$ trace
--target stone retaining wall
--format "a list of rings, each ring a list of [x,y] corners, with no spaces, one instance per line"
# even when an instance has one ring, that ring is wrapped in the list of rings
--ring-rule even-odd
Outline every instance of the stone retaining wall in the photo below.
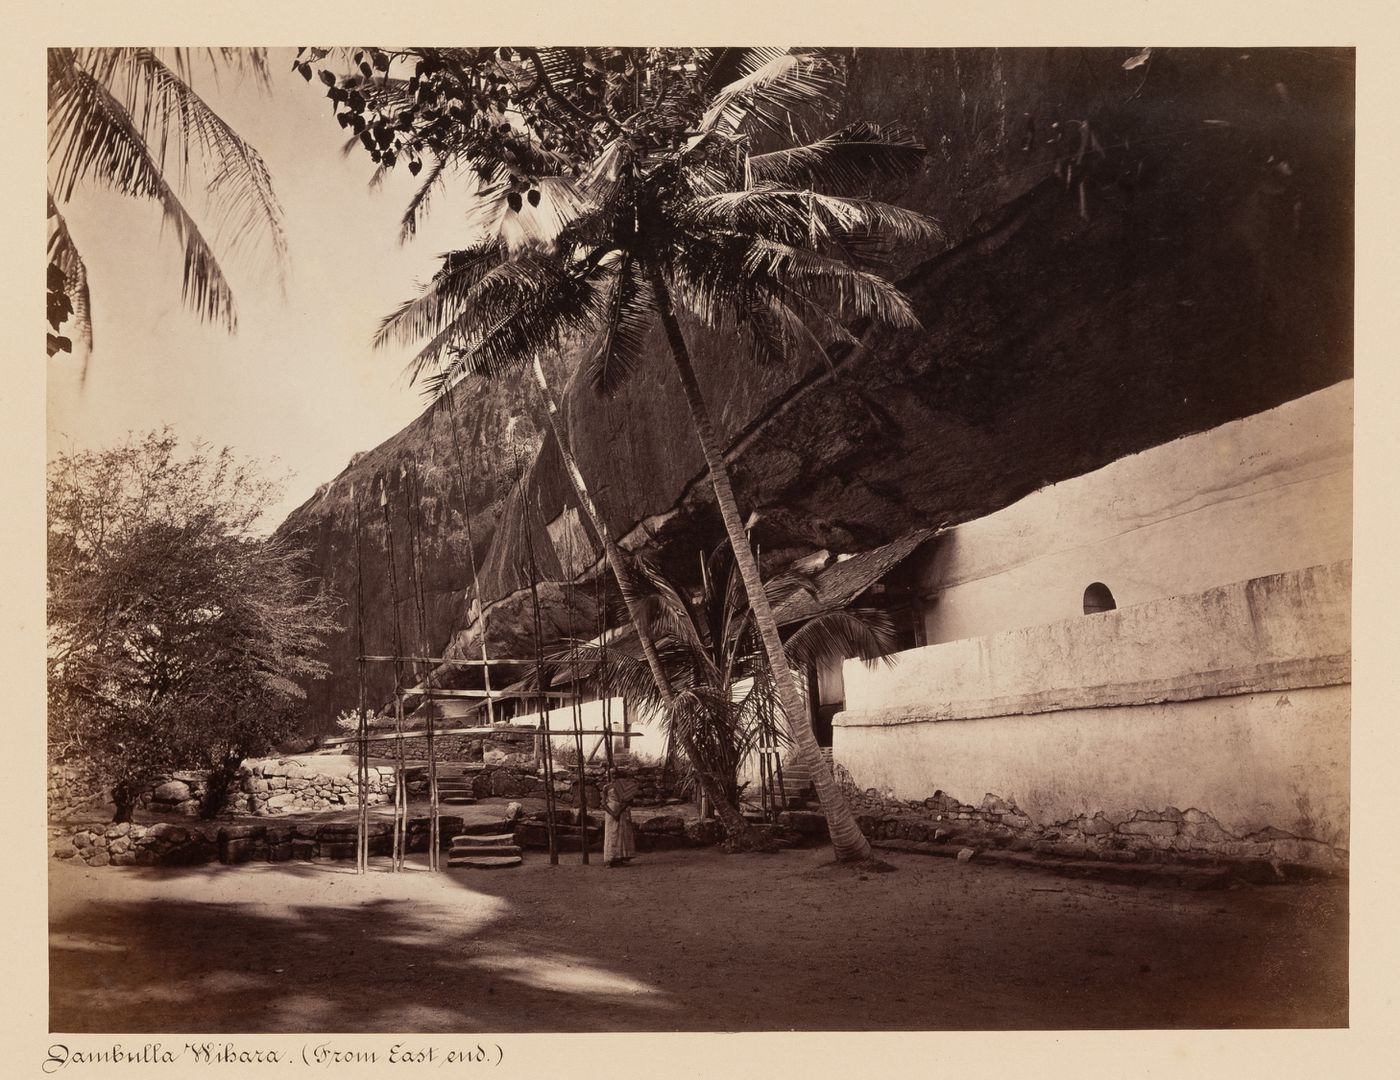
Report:
[[[434,748],[440,764],[455,762],[528,765],[533,762],[535,735],[527,729],[516,730],[505,729],[488,735],[435,735]],[[401,741],[404,756],[411,761],[425,761],[429,758],[426,735],[417,732],[405,735]],[[370,756],[396,757],[401,740],[377,739],[370,743]],[[336,752],[353,758],[355,746],[353,741],[335,745]],[[384,734],[386,729],[376,727],[375,734]]]
[[[270,815],[338,810],[357,805],[355,759],[340,755],[309,754],[292,757],[246,761],[231,785],[223,817],[237,814]],[[533,767],[510,761],[468,771],[475,799],[544,797],[545,783]],[[205,779],[200,773],[180,772],[154,785],[139,801],[140,806],[155,812],[198,818],[205,792]],[[49,770],[49,819],[54,820],[107,801],[104,793],[93,790],[93,782],[74,766],[55,766]],[[618,774],[632,778],[638,787],[637,806],[656,806],[683,801],[677,793],[678,776],[675,770],[664,776],[660,766],[635,766],[618,768]],[[381,805],[393,798],[394,776],[391,766],[371,767],[369,805]],[[556,795],[570,805],[577,805],[576,771],[561,766],[556,773]],[[600,806],[603,770],[592,765],[585,770],[588,806]],[[426,772],[420,769],[411,772],[407,787],[411,797],[427,795]],[[440,778],[462,776],[461,760],[439,760]]]
[[[60,840],[54,851],[55,858],[81,858],[88,866],[127,865],[191,865],[216,861],[226,864],[355,858],[356,826],[353,822],[323,823],[296,822],[283,825],[241,825],[233,826],[124,823],[76,828],[67,844]],[[637,844],[639,851],[708,846],[722,840],[722,827],[714,820],[696,820],[665,813],[636,816]],[[460,816],[439,815],[442,849],[449,849],[452,837],[463,832],[480,833],[512,832],[523,848],[543,849],[548,841],[541,814],[520,820],[503,819],[466,826]],[[369,848],[370,856],[390,855],[392,847],[392,824],[384,820],[370,823]],[[407,851],[426,852],[430,838],[430,820],[423,816],[407,822]],[[601,816],[591,814],[589,822],[601,837]],[[570,811],[561,811],[561,821],[575,820]],[[577,851],[577,836],[571,849]]]
[[[147,826],[130,823],[81,828],[72,833],[71,848],[59,846],[54,855],[60,858],[80,858],[90,866],[123,865],[190,865],[215,861],[230,864],[247,862],[355,858],[356,827],[353,822],[320,824],[300,822],[285,825],[187,826],[159,823]],[[430,835],[428,818],[414,818],[408,822],[407,842],[409,852],[427,851]],[[392,846],[392,826],[388,821],[370,824],[370,855],[388,855]],[[439,819],[444,850],[463,825],[462,818],[442,814]],[[491,827],[510,828],[505,821]]]
[[[1012,802],[987,793],[979,804],[965,804],[940,791],[924,800],[904,802],[886,799],[873,789],[850,796],[861,830],[870,840],[904,840],[955,843],[979,843],[1067,858],[1130,862],[1201,862],[1252,861],[1270,864],[1276,869],[1295,867],[1345,873],[1349,855],[1344,849],[1272,828],[1241,835],[1226,830],[1210,813],[1194,808],[1141,809],[1119,814],[1098,813],[1040,826]],[[803,832],[825,832],[824,818],[811,814],[818,822],[807,822]]]
[[[325,811],[357,805],[357,769],[353,757],[307,756],[290,759],[268,759],[244,763],[229,799],[229,811],[235,813],[274,814],[298,811]],[[369,770],[368,804],[373,805],[383,804],[392,798],[394,787],[393,769],[373,766]]]
[[[47,802],[50,819],[60,819],[71,814],[88,811],[106,801],[106,796],[88,771],[75,764],[50,764],[47,785]]]

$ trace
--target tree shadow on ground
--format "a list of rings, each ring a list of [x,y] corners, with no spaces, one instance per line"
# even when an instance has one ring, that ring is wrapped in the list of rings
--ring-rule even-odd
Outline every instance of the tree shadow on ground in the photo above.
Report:
[[[169,881],[239,875],[260,902],[159,898],[94,902],[50,927],[50,1027],[56,1031],[360,1031],[666,1030],[679,1004],[671,994],[576,948],[562,948],[553,936],[512,915],[510,901],[471,889],[439,888],[432,895],[376,899],[350,889],[337,904],[335,890],[358,880],[341,866],[281,864],[274,867],[125,869],[150,880],[153,892]],[[273,873],[282,882],[305,878],[328,894],[323,902],[278,904],[255,879]],[[391,874],[357,879],[393,883]]]
[[[433,1032],[1101,1029],[1342,1026],[1347,1018],[1347,926],[1345,882],[1209,893],[1116,885],[912,856],[891,856],[900,873],[863,875],[830,866],[826,849],[769,856],[725,856],[712,850],[655,852],[618,871],[565,854],[557,867],[533,851],[519,869],[426,873],[419,857],[404,874],[390,874],[381,859],[362,877],[348,864],[292,863],[176,868],[63,868],[65,893],[52,902],[50,1026],[57,1032]]]

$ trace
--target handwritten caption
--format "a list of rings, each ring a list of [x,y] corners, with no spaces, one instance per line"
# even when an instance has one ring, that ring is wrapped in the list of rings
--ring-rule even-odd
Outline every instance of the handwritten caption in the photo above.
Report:
[[[114,1064],[208,1066],[233,1064],[325,1069],[348,1065],[499,1066],[505,1058],[501,1045],[466,1042],[443,1045],[397,1041],[380,1048],[348,1047],[329,1041],[302,1044],[299,1048],[260,1046],[247,1042],[210,1041],[173,1044],[154,1042],[133,1046],[114,1043],[91,1048],[60,1043],[51,1044],[40,1068],[48,1075],[73,1067]]]

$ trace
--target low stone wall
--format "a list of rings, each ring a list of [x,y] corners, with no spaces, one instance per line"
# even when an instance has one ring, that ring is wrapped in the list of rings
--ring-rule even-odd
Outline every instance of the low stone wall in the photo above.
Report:
[[[64,763],[50,765],[47,782],[47,803],[50,820],[59,820],[70,815],[89,811],[105,802],[106,796],[88,771],[77,765]]]
[[[1247,834],[1230,833],[1211,814],[1195,808],[1140,809],[1129,812],[1083,815],[1049,825],[1038,824],[1011,801],[988,793],[978,804],[966,804],[940,791],[921,801],[888,800],[873,790],[847,792],[863,833],[870,839],[982,844],[1066,858],[1129,862],[1211,863],[1249,861],[1270,864],[1275,870],[1296,869],[1346,872],[1349,858],[1346,850],[1270,827]],[[788,814],[778,819],[809,834],[826,834],[822,816]]]
[[[440,763],[474,763],[530,765],[533,761],[536,736],[527,729],[503,729],[490,735],[435,735],[434,750]],[[401,742],[404,757],[415,763],[429,759],[427,737],[420,732],[404,735],[403,740],[377,739],[370,743],[371,756],[396,757]],[[353,741],[336,745],[337,752],[354,758],[354,745]],[[376,734],[383,734],[385,729],[376,728]]]
[[[357,805],[355,759],[339,755],[310,754],[246,761],[230,787],[228,801],[221,818],[236,814],[271,815],[339,810]],[[510,762],[469,770],[473,798],[544,798],[545,783],[532,766]],[[180,772],[158,783],[138,801],[140,806],[155,812],[198,819],[205,792],[205,778],[199,773]],[[103,792],[93,790],[93,783],[71,765],[50,768],[49,793],[50,820],[60,821],[73,812],[88,810],[107,801]],[[660,806],[684,801],[676,791],[679,778],[675,769],[667,776],[659,766],[620,767],[617,774],[630,777],[638,786],[637,806]],[[380,805],[393,800],[394,770],[380,765],[370,769],[369,805]],[[567,806],[577,805],[577,781],[574,769],[559,766],[556,773],[556,796]],[[588,807],[601,806],[602,768],[590,766],[585,770]],[[407,786],[410,797],[427,795],[426,771],[421,767],[410,772]],[[440,777],[462,776],[461,761],[439,760]]]
[[[130,823],[121,823],[103,827],[99,826],[80,829],[72,835],[72,850],[60,849],[54,853],[60,858],[77,856],[91,866],[122,865],[189,865],[211,861],[218,853],[217,830],[160,823],[147,826]]]
[[[145,826],[129,823],[77,829],[71,837],[71,847],[59,846],[54,853],[59,858],[80,858],[89,866],[124,865],[190,865],[217,861],[227,864],[250,862],[355,858],[356,828],[355,823],[297,823],[284,825],[188,826],[161,823]],[[370,855],[389,855],[392,848],[392,825],[388,822],[373,822],[370,826]],[[431,825],[426,817],[408,821],[407,846],[410,852],[427,851]],[[461,817],[441,815],[439,821],[443,849],[464,828]],[[492,830],[509,830],[509,822],[490,823]]]
[[[231,826],[121,823],[107,826],[80,827],[71,834],[71,843],[58,842],[53,855],[64,859],[79,858],[89,866],[126,865],[191,865],[216,861],[228,863],[355,859],[356,825],[352,822],[323,823],[297,822],[284,825],[254,824]],[[718,822],[662,813],[635,815],[637,848],[642,851],[709,846],[721,841],[724,833]],[[439,822],[442,849],[449,849],[452,837],[461,833],[513,833],[520,846],[537,850],[547,847],[547,831],[541,813],[525,819],[480,822],[468,827],[460,816],[440,815]],[[370,823],[369,852],[372,857],[390,855],[392,848],[392,824],[384,820]],[[408,821],[407,851],[426,852],[430,841],[430,820],[421,816]],[[597,814],[589,816],[591,848],[601,846],[602,818]],[[578,850],[577,833],[561,839],[561,850]],[[563,809],[559,820],[573,823],[575,814]]]
[[[311,812],[341,809],[357,804],[356,763],[349,757],[311,754],[284,758],[253,759],[245,762],[229,786],[227,803],[220,816],[239,814],[270,815],[292,812]],[[62,765],[50,767],[48,802],[49,819],[59,821],[78,813],[90,812],[110,802],[109,794],[78,766]],[[204,775],[197,772],[178,772],[153,784],[138,800],[138,805],[153,812],[199,818],[208,784]],[[370,767],[369,805],[383,804],[392,798],[394,786],[393,769],[385,767]]]
[[[297,758],[257,760],[245,763],[231,788],[229,812],[260,815],[305,811],[326,811],[357,805],[357,768],[353,757],[306,755]],[[369,770],[368,803],[376,806],[392,799],[394,787],[393,769],[373,766]]]

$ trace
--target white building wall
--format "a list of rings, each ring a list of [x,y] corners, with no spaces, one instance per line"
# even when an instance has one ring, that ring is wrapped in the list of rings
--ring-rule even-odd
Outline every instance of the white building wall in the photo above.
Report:
[[[940,789],[967,803],[989,794],[1012,800],[1041,825],[1084,814],[1197,808],[1242,834],[1270,827],[1344,847],[1349,826],[1351,462],[1352,386],[1349,381],[1245,419],[1126,458],[1087,475],[1037,492],[996,514],[965,524],[935,544],[919,575],[923,592],[934,598],[924,617],[930,646],[900,653],[894,668],[845,664],[846,710],[835,719],[835,756],[859,785],[902,799],[921,799]],[[1083,615],[1083,590],[1096,580],[1112,589],[1118,611]]]
[[[971,804],[989,793],[1012,801],[1038,824],[1053,824],[1084,814],[1196,808],[1241,835],[1271,826],[1342,847],[1349,829],[1350,565],[1349,561],[1244,582],[1116,611],[906,651],[892,670],[847,662],[848,708],[835,719],[835,754],[857,785],[900,799],[922,799],[938,789]]]
[[[605,708],[609,710],[611,728],[619,736],[624,730],[624,714],[628,719],[630,729],[637,736],[626,741],[633,753],[648,759],[660,759],[665,751],[665,734],[660,717],[631,711],[625,714],[622,698],[614,697],[606,701],[600,699],[583,702],[578,709],[578,726],[587,731],[599,731],[604,729]],[[549,712],[548,727],[556,733],[552,741],[555,752],[577,746],[573,730],[575,723],[574,707],[570,704],[562,704]],[[604,761],[604,750],[598,745],[601,735],[584,735],[584,754],[594,762]],[[539,713],[525,713],[511,718],[512,726],[537,726],[540,720]]]
[[[924,610],[925,638],[931,644],[1081,616],[1084,588],[1095,581],[1108,585],[1119,608],[1158,598],[1199,592],[1218,585],[1351,558],[1353,383],[1347,381],[1262,413],[1116,461],[1096,471],[1041,490],[992,515],[963,524],[936,541],[917,574]]]

